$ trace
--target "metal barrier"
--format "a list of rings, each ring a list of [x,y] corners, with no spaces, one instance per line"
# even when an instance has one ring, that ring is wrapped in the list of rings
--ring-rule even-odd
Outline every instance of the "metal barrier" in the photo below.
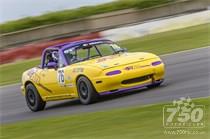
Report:
[[[209,0],[180,0],[180,1],[163,5],[145,9],[141,10],[131,9],[114,12],[98,15],[93,16],[86,18],[72,21],[68,21],[61,23],[50,25],[43,26],[10,33],[2,34],[0,36],[0,48],[7,47],[12,47],[22,45],[31,42],[35,41],[56,39],[65,37],[70,36],[75,36],[92,32],[102,31],[108,29],[114,28],[125,25],[144,21],[156,18],[164,17],[189,12],[193,12],[208,9]]]

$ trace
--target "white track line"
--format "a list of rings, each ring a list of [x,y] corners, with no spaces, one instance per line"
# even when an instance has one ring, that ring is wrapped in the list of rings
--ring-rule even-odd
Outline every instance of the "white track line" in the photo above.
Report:
[[[21,85],[21,83],[15,83],[13,84],[12,84],[0,86],[0,89],[9,87]],[[1,89],[0,91],[1,93]]]
[[[189,52],[197,50],[202,49],[210,48],[210,46],[204,46],[204,47],[192,49],[180,51],[172,53],[164,54],[159,56],[166,56],[178,54],[183,53]],[[0,86],[0,89],[3,88],[11,87],[12,86],[21,85],[21,83],[17,83],[8,85]],[[1,92],[2,91],[0,91],[0,92]]]
[[[178,54],[183,53],[189,52],[202,49],[210,48],[210,46],[203,46],[205,47],[191,49],[180,51],[166,54],[160,55],[161,56],[165,56]]]

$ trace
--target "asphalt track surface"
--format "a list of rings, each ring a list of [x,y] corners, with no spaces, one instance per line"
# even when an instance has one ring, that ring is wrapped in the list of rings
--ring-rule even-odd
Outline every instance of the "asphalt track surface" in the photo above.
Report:
[[[144,88],[137,90],[121,94],[114,94],[106,96],[101,97],[99,102],[89,105],[81,105],[78,100],[69,100],[53,102],[49,102],[46,107],[44,111],[34,113],[29,110],[26,105],[24,97],[20,94],[20,85],[12,85],[4,87],[1,87],[0,98],[0,113],[1,123],[9,123],[18,121],[36,119],[40,119],[46,117],[58,116],[65,115],[70,115],[78,113],[101,111],[112,109],[128,107],[133,106],[140,106],[150,104],[168,102],[181,97],[188,97],[194,98],[210,96],[210,47],[203,48],[197,49],[161,56],[166,65],[166,75],[165,82],[160,87],[153,89],[148,89]]]

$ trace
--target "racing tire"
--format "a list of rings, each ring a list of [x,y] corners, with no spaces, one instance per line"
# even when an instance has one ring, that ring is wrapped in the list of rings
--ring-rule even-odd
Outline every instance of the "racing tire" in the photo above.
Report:
[[[42,100],[42,99],[39,94],[36,88],[33,84],[28,84],[26,87],[26,92],[25,97],[27,105],[31,111],[35,112],[43,110],[45,108],[46,102]]]
[[[97,101],[98,95],[94,87],[90,81],[90,80],[83,76],[81,76],[77,81],[77,87],[79,98],[81,103],[85,105],[90,104]]]

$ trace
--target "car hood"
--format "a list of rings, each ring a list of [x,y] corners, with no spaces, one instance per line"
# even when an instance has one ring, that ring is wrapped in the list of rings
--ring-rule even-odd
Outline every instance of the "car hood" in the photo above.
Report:
[[[97,67],[103,69],[112,68],[118,66],[126,65],[129,64],[143,61],[159,57],[155,55],[150,53],[141,52],[137,52],[135,53],[125,53],[119,54],[108,56],[98,58],[89,60],[79,63],[76,64],[79,65],[83,65]]]

